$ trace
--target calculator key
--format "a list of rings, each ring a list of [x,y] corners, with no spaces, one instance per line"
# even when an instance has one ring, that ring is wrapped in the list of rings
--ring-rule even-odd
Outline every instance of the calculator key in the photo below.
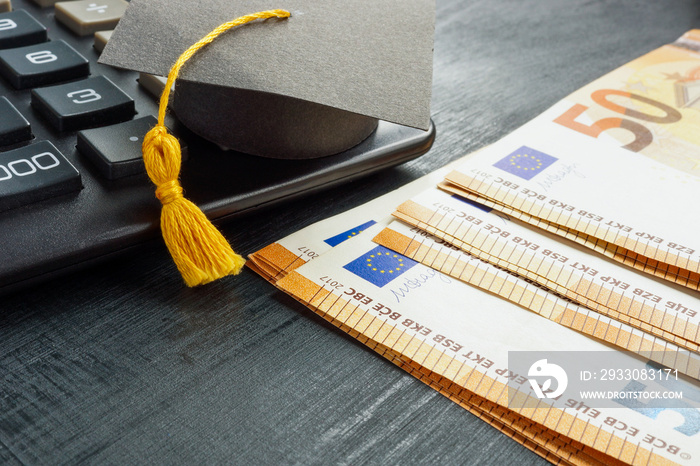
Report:
[[[42,141],[34,144],[0,154],[0,210],[6,210],[53,197],[77,191],[83,189],[80,174],[60,152],[48,141]]]
[[[10,102],[6,97],[0,97],[0,146],[4,146],[28,140],[32,137],[30,124],[24,117]]]
[[[94,42],[93,47],[100,53],[103,51],[113,32],[113,30],[108,30],[104,31],[99,31],[95,33],[94,38]]]
[[[98,31],[114,29],[120,19],[124,13],[128,5],[127,1],[121,0],[74,0],[70,1],[62,1],[55,4],[55,16],[57,20],[79,36],[86,36]]]
[[[145,134],[157,124],[157,119],[152,115],[110,126],[80,131],[77,137],[77,149],[90,160],[103,176],[109,179],[115,179],[146,172],[142,156],[142,145]]]
[[[4,12],[8,12],[12,10],[10,0],[0,0],[0,13]]]
[[[4,49],[25,46],[45,42],[47,41],[47,31],[45,27],[24,10],[19,10],[0,14],[0,49]]]
[[[142,156],[142,146],[144,137],[157,123],[157,119],[152,115],[110,126],[80,131],[77,137],[77,149],[90,160],[105,178],[116,179],[141,173],[145,173],[145,168]],[[184,162],[188,157],[187,146],[181,141],[181,155]]]
[[[0,50],[0,72],[11,85],[17,89],[25,89],[83,77],[89,75],[89,61],[65,42],[61,40],[47,42],[23,47],[4,50]]]
[[[31,90],[31,105],[45,117],[58,131],[70,131],[122,122],[131,119],[135,113],[135,105],[132,99],[103,75],[82,80],[54,86],[35,89]]]
[[[138,79],[139,85],[143,88],[150,94],[157,99],[160,99],[166,84],[167,78],[141,72]]]

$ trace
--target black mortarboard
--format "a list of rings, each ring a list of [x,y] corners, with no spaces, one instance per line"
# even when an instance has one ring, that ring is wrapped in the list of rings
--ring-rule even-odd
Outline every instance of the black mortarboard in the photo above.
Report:
[[[291,13],[291,18],[252,23],[225,33],[192,57],[180,73],[172,103],[177,118],[192,130],[224,147],[258,155],[285,158],[317,157],[342,151],[358,143],[373,131],[378,119],[427,130],[430,124],[430,107],[435,0],[251,0],[247,1],[215,0],[133,0],[101,55],[100,61],[110,65],[162,76],[166,75],[181,53],[219,25],[236,17],[262,10],[283,9]]]

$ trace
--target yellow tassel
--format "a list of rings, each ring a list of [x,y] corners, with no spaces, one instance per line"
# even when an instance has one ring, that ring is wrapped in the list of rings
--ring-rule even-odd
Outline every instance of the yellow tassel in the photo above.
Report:
[[[148,132],[144,139],[142,147],[144,161],[148,175],[156,187],[156,197],[162,202],[161,223],[162,235],[171,255],[187,286],[195,286],[208,283],[224,276],[239,273],[245,262],[241,256],[235,253],[221,233],[215,228],[198,207],[183,197],[183,190],[178,181],[181,163],[181,154],[180,145],[176,138],[168,133],[164,123],[170,90],[182,66],[195,52],[214,40],[220,34],[234,27],[254,20],[275,17],[289,17],[290,13],[283,10],[271,10],[244,16],[223,24],[185,51],[171,68],[160,102],[158,124]]]

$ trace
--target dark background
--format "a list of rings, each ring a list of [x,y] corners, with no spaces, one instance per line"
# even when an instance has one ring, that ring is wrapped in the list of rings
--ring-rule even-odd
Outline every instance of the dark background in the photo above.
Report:
[[[0,298],[0,463],[19,464],[104,463],[401,464],[544,463],[536,456],[323,321],[247,269],[242,274],[196,289],[186,289],[162,244],[154,243],[116,260]],[[507,134],[574,90],[643,53],[676,39],[685,31],[700,26],[700,3],[693,0],[438,0],[436,21],[432,113],[438,136],[430,152],[416,160],[380,174],[227,224],[222,230],[238,252],[248,254],[307,225],[383,194]]]

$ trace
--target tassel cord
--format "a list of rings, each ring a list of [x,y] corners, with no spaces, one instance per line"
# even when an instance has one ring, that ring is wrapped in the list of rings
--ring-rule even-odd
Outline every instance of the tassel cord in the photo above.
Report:
[[[224,276],[239,273],[245,262],[241,256],[235,253],[221,233],[215,228],[198,207],[184,197],[182,188],[178,180],[181,166],[181,149],[178,140],[168,132],[164,124],[171,89],[182,67],[196,52],[215,40],[218,36],[234,27],[259,19],[265,19],[274,17],[285,18],[290,16],[289,12],[282,10],[271,10],[243,16],[221,25],[183,52],[170,70],[159,104],[158,123],[144,137],[142,148],[144,162],[148,176],[156,186],[155,194],[162,204],[161,221],[161,228],[164,240],[187,286],[195,286],[208,283]]]

